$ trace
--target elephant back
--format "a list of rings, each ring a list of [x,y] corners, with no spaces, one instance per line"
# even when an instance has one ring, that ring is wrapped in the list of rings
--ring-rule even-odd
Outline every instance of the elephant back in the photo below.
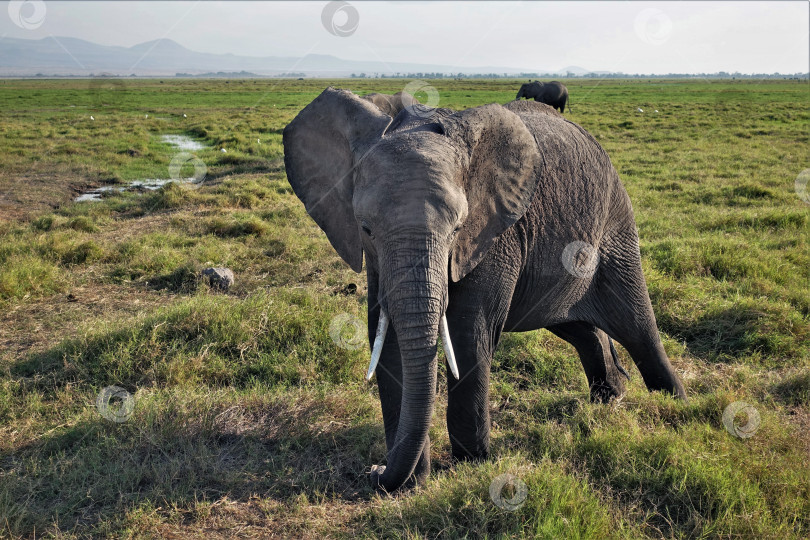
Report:
[[[523,113],[532,114],[545,114],[562,118],[564,118],[562,114],[549,105],[539,102],[531,100],[513,100],[504,106],[519,116]]]
[[[361,98],[374,104],[383,112],[394,118],[403,110],[407,108],[421,103],[409,93],[403,91],[392,95],[379,93],[371,93],[366,95]]]
[[[609,206],[629,208],[629,199],[607,154],[595,138],[579,125],[570,121],[549,106],[534,101],[514,101],[503,106],[521,118],[536,142],[538,150],[543,157],[539,180],[538,193],[544,194],[537,203],[544,206],[542,213],[547,216],[553,214],[555,205],[570,208],[575,216],[589,211],[591,216],[605,219]],[[554,205],[548,206],[549,201],[554,201]]]

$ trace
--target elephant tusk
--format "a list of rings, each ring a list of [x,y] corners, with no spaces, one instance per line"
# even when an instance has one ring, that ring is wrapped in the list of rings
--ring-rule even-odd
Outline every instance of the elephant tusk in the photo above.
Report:
[[[459,372],[449,332],[446,315],[443,315],[440,322],[440,328],[441,336],[448,363],[451,371],[457,381],[459,378]]]
[[[383,345],[388,328],[389,320],[385,312],[381,309],[375,340],[373,346],[370,364],[365,378],[366,382],[370,380],[375,371],[380,358]]]

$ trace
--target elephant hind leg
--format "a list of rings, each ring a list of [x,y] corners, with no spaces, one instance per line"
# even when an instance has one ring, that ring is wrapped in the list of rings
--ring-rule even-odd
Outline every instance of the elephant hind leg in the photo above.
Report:
[[[682,398],[686,398],[686,393],[667,356],[659,335],[654,314],[643,275],[637,248],[618,254],[603,256],[593,291],[597,298],[597,325],[626,349],[639,370],[646,385],[649,390],[664,390]]]
[[[607,334],[592,324],[580,321],[576,321],[550,326],[548,330],[571,344],[576,348],[587,377],[592,401],[605,403],[615,398],[622,396],[625,390],[623,377],[630,377],[618,361],[614,348]]]

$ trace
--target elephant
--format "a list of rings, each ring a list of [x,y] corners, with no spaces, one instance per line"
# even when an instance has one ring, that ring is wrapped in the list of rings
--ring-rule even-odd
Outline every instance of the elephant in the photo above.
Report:
[[[489,370],[501,332],[522,332],[545,328],[574,345],[587,377],[591,399],[601,403],[624,394],[623,376],[610,337],[627,349],[649,390],[662,390],[685,400],[686,393],[663,348],[641,266],[639,242],[630,200],[605,151],[590,134],[546,105],[529,101],[484,105],[457,112],[446,109],[404,109],[394,118],[349,91],[329,87],[302,110],[283,130],[284,163],[291,187],[342,259],[356,272],[362,272],[364,258],[368,285],[368,328],[371,362],[366,378],[376,373],[387,448],[387,465],[371,467],[370,480],[375,489],[388,492],[425,483],[430,471],[430,443],[428,432],[435,401],[439,336],[447,359],[448,404],[446,414],[453,458],[479,460],[487,458],[490,450]]]
[[[375,104],[379,109],[393,118],[402,110],[407,107],[420,104],[420,102],[409,93],[401,91],[395,94],[370,93],[361,97]]]
[[[545,83],[537,81],[521,85],[516,97],[517,101],[522,98],[533,99],[538,102],[545,103],[556,109],[562,113],[568,100],[568,90],[562,83],[555,81]],[[568,105],[570,113],[570,102]]]

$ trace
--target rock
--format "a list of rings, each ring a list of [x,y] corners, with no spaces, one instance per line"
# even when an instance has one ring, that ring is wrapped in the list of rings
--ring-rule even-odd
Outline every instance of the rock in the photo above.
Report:
[[[202,270],[202,276],[208,280],[209,285],[213,288],[219,289],[226,292],[234,282],[234,274],[232,270],[222,267],[211,267]]]

